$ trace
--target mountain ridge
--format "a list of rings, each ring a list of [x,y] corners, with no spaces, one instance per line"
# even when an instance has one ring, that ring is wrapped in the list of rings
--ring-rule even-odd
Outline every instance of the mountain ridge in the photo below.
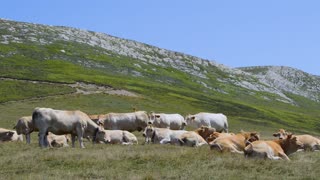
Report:
[[[42,46],[53,44],[55,42],[74,42],[91,46],[98,53],[110,56],[120,56],[129,57],[138,60],[134,65],[134,69],[127,72],[123,69],[122,73],[135,77],[146,76],[146,74],[141,67],[145,65],[156,67],[152,71],[158,71],[158,67],[165,68],[172,68],[195,77],[189,78],[206,89],[215,90],[218,92],[228,94],[229,92],[222,88],[220,84],[228,83],[235,89],[239,87],[253,91],[261,91],[275,94],[280,97],[275,99],[286,103],[295,104],[293,99],[286,95],[287,92],[302,96],[317,102],[320,100],[318,83],[320,78],[319,76],[309,74],[293,68],[279,68],[288,73],[298,74],[298,82],[293,82],[289,80],[293,76],[283,76],[282,72],[278,70],[274,70],[269,66],[230,68],[222,64],[209,60],[178,52],[171,51],[143,43],[113,36],[107,34],[63,26],[51,26],[0,19],[1,27],[0,26],[1,34],[0,44],[20,43],[31,44],[36,44]],[[84,58],[82,61],[79,57],[78,62],[96,68],[104,68],[103,63]],[[60,54],[57,53],[56,58],[70,60],[61,54],[72,53],[60,48]],[[265,72],[265,74],[255,72],[267,68],[269,73]],[[309,81],[315,81],[315,83],[303,83],[306,79]],[[276,66],[272,66],[273,69],[277,69]],[[280,86],[285,83],[287,86]],[[51,56],[47,59],[55,58]],[[216,83],[211,82],[216,79]],[[164,82],[168,84],[169,80]],[[156,79],[156,81],[163,81]],[[2,54],[1,56],[7,56]]]

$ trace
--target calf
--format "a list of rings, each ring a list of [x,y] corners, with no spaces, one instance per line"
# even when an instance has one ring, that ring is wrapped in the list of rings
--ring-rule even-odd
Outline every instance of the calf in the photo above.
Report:
[[[244,150],[245,157],[252,157],[276,160],[281,159],[290,160],[288,156],[289,155],[297,151],[298,149],[303,148],[303,144],[296,138],[298,137],[294,137],[290,134],[284,139],[282,139],[270,141],[255,141],[246,146]]]

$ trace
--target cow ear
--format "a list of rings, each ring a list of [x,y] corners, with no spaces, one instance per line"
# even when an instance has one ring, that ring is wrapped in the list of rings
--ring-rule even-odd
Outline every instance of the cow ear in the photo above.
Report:
[[[192,116],[191,119],[194,120],[195,120],[195,116]]]
[[[296,136],[292,138],[293,141],[297,141],[297,137]]]
[[[160,115],[157,115],[154,117],[159,118],[160,118]]]
[[[291,139],[292,138],[292,134],[291,133],[287,135],[287,139]]]
[[[278,133],[274,133],[273,135],[274,137],[278,137],[280,135]]]

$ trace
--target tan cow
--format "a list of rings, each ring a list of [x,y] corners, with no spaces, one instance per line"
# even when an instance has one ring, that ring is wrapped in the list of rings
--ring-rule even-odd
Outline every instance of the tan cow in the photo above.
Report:
[[[234,133],[225,133],[213,132],[213,133],[209,135],[209,136],[206,140],[209,144],[213,141],[219,137],[222,137],[220,138],[225,137],[229,137],[235,135]]]
[[[9,130],[4,128],[0,128],[0,142],[15,141],[23,141],[23,139],[22,135],[18,135],[16,131],[12,130]]]
[[[49,132],[47,136],[47,139],[49,147],[69,147],[68,143],[69,139],[67,135],[56,135],[50,132]]]
[[[57,135],[71,134],[72,140],[72,147],[74,147],[75,139],[77,135],[79,142],[81,148],[84,148],[83,142],[83,138],[88,136],[93,137],[93,141],[95,139],[96,135],[100,130],[98,125],[91,120],[88,115],[80,111],[68,111],[56,110],[49,108],[36,108],[33,113],[32,118],[32,122],[35,128],[39,130],[39,145],[42,147],[47,147],[48,145],[46,141],[47,132],[51,132]]]
[[[276,160],[281,159],[290,160],[288,156],[289,155],[297,151],[298,149],[303,148],[303,144],[299,141],[297,137],[293,137],[290,133],[285,139],[282,139],[270,141],[255,141],[246,146],[244,150],[245,157],[252,157]]]
[[[140,131],[146,127],[149,120],[148,115],[145,111],[135,111],[137,112],[127,113],[110,113],[103,115],[99,117],[99,124],[103,124],[104,128],[110,130],[126,130],[130,132],[138,130],[139,131]]]
[[[303,143],[304,147],[304,150],[319,151],[320,149],[320,139],[317,138],[310,135],[304,134],[306,135],[295,135],[300,142]],[[278,139],[283,139],[287,137],[288,134],[291,134],[283,129],[279,129],[279,131],[278,132],[273,134],[273,136],[278,137],[280,138]]]
[[[14,125],[14,130],[15,128],[19,136],[21,134],[25,135],[26,139],[26,143],[29,144],[30,144],[31,140],[30,135],[33,131],[37,131],[34,127],[32,123],[32,116],[24,116],[20,118],[19,118],[15,126]]]
[[[184,146],[197,147],[204,145],[206,145],[208,144],[202,136],[201,136],[197,133],[193,131],[189,131],[187,132],[186,132],[182,134],[178,137],[180,144],[180,145]]]
[[[212,134],[216,132],[216,129],[214,128],[209,127],[205,126],[201,126],[201,127],[193,131],[195,132],[201,136],[201,137],[207,141],[207,140],[210,136]]]
[[[138,142],[137,137],[133,134],[127,131],[119,130],[104,130],[102,127],[102,130],[98,132],[95,141],[96,143],[115,144],[120,144],[127,145],[138,144]]]
[[[243,154],[243,151],[246,146],[248,142],[252,142],[260,139],[258,133],[256,132],[246,132],[242,131],[239,133],[231,136],[225,137],[220,137],[216,139],[212,142],[210,144],[210,149],[215,149],[220,151],[221,152],[233,152]]]

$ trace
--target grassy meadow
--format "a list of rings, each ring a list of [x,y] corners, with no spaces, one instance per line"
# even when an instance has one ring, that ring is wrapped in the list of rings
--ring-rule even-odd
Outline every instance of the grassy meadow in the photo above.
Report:
[[[42,149],[37,146],[37,133],[32,133],[32,142],[29,146],[22,142],[16,142],[0,143],[0,149],[1,159],[0,164],[2,168],[0,169],[1,179],[223,179],[316,179],[320,176],[320,172],[317,170],[320,163],[320,152],[308,152],[296,153],[290,156],[292,162],[246,159],[242,155],[234,154],[222,154],[210,150],[208,146],[197,148],[184,147],[168,145],[144,144],[144,139],[141,132],[133,132],[138,138],[140,144],[131,146],[96,144],[85,142],[86,148],[81,150],[77,141],[76,148],[60,148]],[[146,97],[139,98],[101,94],[87,95],[67,95],[52,96],[45,98],[8,102],[0,104],[0,127],[12,128],[17,119],[21,116],[31,114],[34,107],[50,107],[58,109],[79,109],[89,114],[112,112],[131,112],[133,107],[146,111],[156,110],[167,112],[178,112],[184,115],[189,111],[200,111],[201,107],[183,104],[177,99],[172,99],[167,102],[158,103]],[[237,132],[242,129],[249,131],[255,130],[260,132],[263,139],[274,139],[270,136],[278,128],[261,124],[240,121],[239,118],[231,116],[228,118],[231,132]]]

